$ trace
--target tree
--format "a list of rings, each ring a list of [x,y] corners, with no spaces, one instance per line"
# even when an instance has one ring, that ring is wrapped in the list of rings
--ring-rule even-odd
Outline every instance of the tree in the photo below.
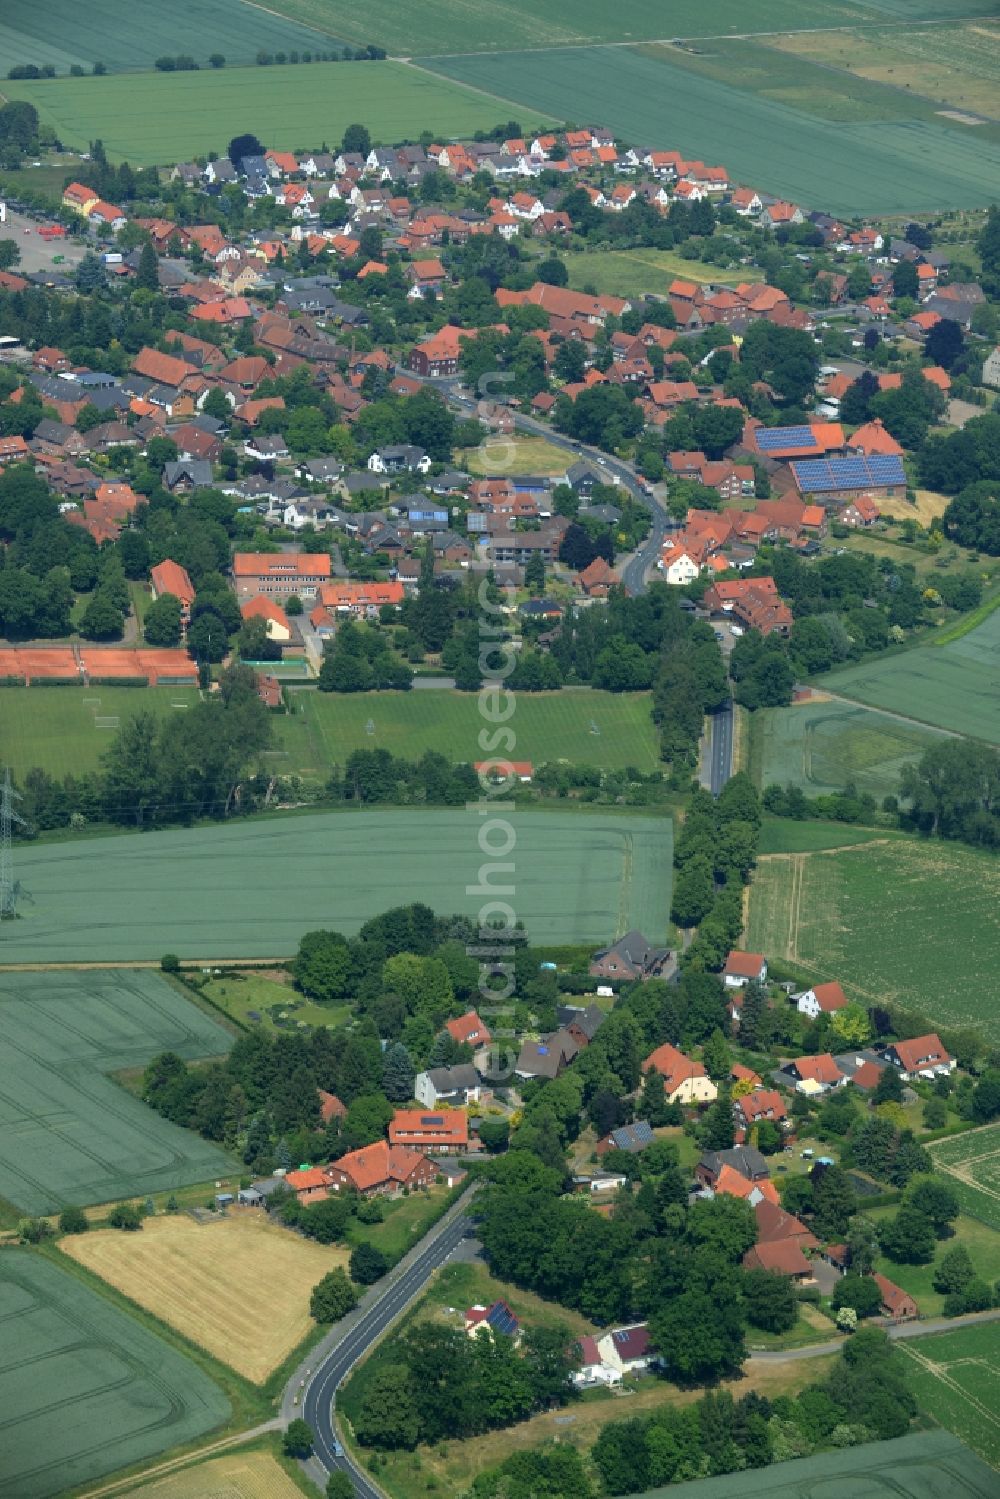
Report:
[[[222,69],[225,65],[226,60],[224,55],[218,52],[213,52],[209,57],[209,63],[211,68],[216,69]]]
[[[140,288],[153,293],[160,291],[158,273],[158,261],[156,253],[151,242],[147,240],[142,246],[136,274],[136,285]]]
[[[746,1271],[741,1282],[748,1320],[751,1326],[774,1333],[786,1332],[793,1327],[797,1319],[797,1303],[791,1282],[783,1275],[760,1269]]]
[[[715,1029],[710,1036],[703,1047],[703,1062],[709,1077],[716,1081],[720,1081],[729,1077],[732,1064],[732,1059],[729,1047],[720,1029]]]
[[[76,289],[82,295],[90,295],[104,288],[106,284],[106,274],[103,264],[95,253],[88,250],[78,265],[75,276]]]
[[[865,1045],[871,1037],[871,1025],[866,1011],[857,1002],[851,1002],[833,1013],[830,1022],[831,1029],[842,1044],[846,1047],[859,1047]]]
[[[880,1240],[884,1253],[896,1263],[909,1264],[925,1264],[934,1259],[935,1237],[934,1226],[930,1219],[911,1203],[904,1202],[893,1218],[880,1226]]]
[[[871,1276],[876,1264],[878,1253],[878,1236],[875,1224],[862,1216],[856,1216],[850,1223],[846,1240],[848,1263],[852,1271],[862,1276]]]
[[[936,364],[947,370],[952,368],[963,352],[965,341],[963,329],[957,321],[947,318],[941,318],[927,333],[924,346],[926,355]]]
[[[146,642],[151,646],[164,647],[176,646],[181,638],[181,624],[182,614],[180,601],[173,594],[165,593],[158,596],[149,606],[143,625],[143,631]]]
[[[741,1367],[745,1357],[744,1338],[745,1312],[742,1298],[736,1288],[727,1286],[721,1295],[693,1287],[674,1297],[649,1319],[651,1337],[661,1359],[667,1377],[682,1385],[711,1383],[726,1375],[735,1374]]]
[[[340,1321],[358,1302],[358,1293],[342,1267],[338,1266],[326,1274],[316,1285],[311,1293],[310,1306],[311,1314],[316,1322],[326,1324]]]
[[[296,1418],[291,1421],[285,1431],[283,1439],[283,1449],[286,1456],[302,1459],[309,1457],[312,1452],[314,1444],[314,1435],[312,1429],[307,1422],[300,1418]]]
[[[85,1213],[80,1207],[68,1206],[61,1211],[59,1218],[59,1227],[61,1232],[69,1234],[78,1234],[88,1231],[90,1225]]]
[[[352,1279],[361,1285],[371,1285],[385,1274],[388,1268],[388,1261],[386,1255],[374,1245],[363,1241],[353,1249],[350,1260],[350,1274]]]
[[[219,664],[225,659],[229,646],[229,634],[221,618],[212,610],[206,610],[193,619],[188,631],[187,640],[188,651],[194,660],[211,664]]]
[[[953,1188],[941,1179],[931,1176],[913,1178],[907,1189],[903,1199],[930,1220],[939,1238],[946,1236],[949,1224],[957,1218],[959,1213],[959,1201]]]
[[[909,298],[915,300],[919,298],[919,278],[915,260],[902,260],[894,267],[892,277],[893,293],[896,298]]]
[[[818,1237],[832,1241],[842,1241],[847,1232],[849,1221],[856,1209],[856,1199],[854,1190],[846,1173],[841,1167],[834,1165],[825,1168],[813,1185],[813,1205],[815,1230]]]
[[[404,1103],[413,1098],[413,1091],[415,1076],[415,1069],[407,1048],[398,1041],[387,1047],[383,1061],[382,1084],[387,1098],[396,1103]]]
[[[342,149],[344,153],[365,156],[369,154],[371,147],[370,133],[365,125],[357,123],[347,125],[342,138]]]
[[[355,1499],[356,1492],[353,1481],[348,1473],[342,1470],[335,1470],[329,1474],[326,1489],[326,1499]]]
[[[838,1280],[834,1288],[831,1300],[834,1308],[849,1307],[855,1311],[858,1317],[866,1317],[874,1315],[878,1312],[881,1304],[881,1293],[877,1283],[871,1276],[849,1273]]]
[[[80,633],[86,638],[92,640],[108,640],[120,638],[123,632],[123,619],[121,611],[104,588],[99,587],[92,595],[80,620]]]
[[[935,1267],[932,1278],[932,1285],[935,1290],[945,1295],[963,1292],[974,1276],[974,1268],[967,1248],[963,1245],[957,1245],[946,1253]]]
[[[420,1423],[410,1370],[404,1362],[378,1367],[365,1392],[354,1423],[355,1434],[362,1445],[388,1449],[413,1449],[417,1444],[420,1434]]]
[[[553,255],[537,263],[535,274],[538,280],[550,285],[564,287],[568,285],[568,272],[565,262],[557,256]]]
[[[243,159],[247,157],[263,156],[265,149],[263,145],[257,137],[251,133],[244,133],[233,138],[229,141],[226,154],[237,172],[241,171]]]
[[[903,1084],[898,1071],[893,1065],[888,1065],[882,1068],[875,1088],[871,1096],[873,1101],[876,1105],[889,1102],[903,1103]]]

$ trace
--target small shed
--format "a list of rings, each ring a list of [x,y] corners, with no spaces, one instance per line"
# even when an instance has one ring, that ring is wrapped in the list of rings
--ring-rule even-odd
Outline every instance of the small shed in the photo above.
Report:
[[[224,1208],[233,1204],[235,1199],[233,1193],[224,1192],[215,1194],[215,1202],[217,1207]]]

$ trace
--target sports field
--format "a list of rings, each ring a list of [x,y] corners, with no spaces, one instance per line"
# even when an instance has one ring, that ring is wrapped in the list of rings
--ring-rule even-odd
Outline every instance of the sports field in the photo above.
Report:
[[[146,1485],[121,1491],[122,1495],[141,1495],[143,1499],[301,1499],[303,1492],[269,1452],[239,1450],[184,1469]]]
[[[1000,1124],[994,1124],[954,1137],[934,1142],[929,1147],[937,1169],[947,1174],[964,1210],[1000,1232]]]
[[[0,1404],[4,1442],[0,1462],[0,1495],[5,1499],[40,1499],[65,1494],[112,1471],[134,1464],[201,1435],[227,1420],[231,1410],[225,1395],[188,1359],[71,1274],[31,1251],[6,1248],[0,1255]]]
[[[468,137],[477,130],[489,130],[510,116],[511,104],[396,62],[342,63],[175,73],[118,74],[101,79],[77,78],[2,83],[7,98],[28,99],[66,144],[85,150],[89,141],[100,136],[109,156],[143,166],[170,164],[214,149],[221,152],[232,135],[251,129],[270,147],[296,150],[312,142],[339,141],[348,123],[364,121],[374,140],[388,142],[417,138],[423,131],[447,137]],[[526,116],[526,129],[551,120],[550,111],[542,104]]]
[[[604,248],[598,253],[571,253],[563,256],[569,275],[569,286],[578,290],[593,286],[597,293],[629,297],[647,294],[665,295],[672,279],[678,277],[700,283],[735,285],[741,282],[761,280],[760,269],[749,267],[726,269],[687,259],[674,251],[641,247],[625,251],[610,251]]]
[[[419,6],[400,6],[392,0],[372,0],[361,11],[348,0],[273,0],[272,8],[299,20],[361,43],[376,41],[395,53],[419,55],[433,52],[494,51],[510,48],[544,48],[575,43],[652,39],[677,36],[700,37],[729,33],[746,34],[849,24],[858,20],[893,19],[897,11],[907,19],[983,13],[985,4],[970,0],[895,0],[854,3],[850,0],[700,0],[631,0],[614,10],[597,0],[548,0],[543,6],[528,0],[423,0]]]
[[[204,68],[211,53],[222,52],[229,65],[253,63],[258,50],[312,52],[332,50],[334,38],[244,0],[212,0],[211,5],[199,5],[196,0],[174,0],[168,8],[153,0],[135,0],[129,10],[129,25],[122,25],[122,12],[114,0],[46,0],[43,6],[31,0],[4,0],[0,15],[0,49],[4,70],[16,64],[53,65],[61,76],[75,63],[90,69],[99,60],[110,70],[151,69],[157,56],[186,52]]]
[[[490,856],[477,843],[483,819],[474,810],[351,810],[25,848],[18,853],[17,873],[31,897],[19,907],[19,919],[0,930],[0,963],[156,959],[168,951],[186,958],[288,957],[305,931],[328,926],[352,934],[370,917],[400,903],[421,899],[439,912],[477,914],[490,896],[477,893],[481,867],[513,862],[513,870],[493,871],[493,885],[514,886],[509,901],[533,938],[542,943],[600,942],[638,926],[652,941],[665,938],[670,904],[672,842],[670,820],[595,812],[517,810],[508,814],[500,808],[497,815],[511,818],[516,843],[509,853]],[[503,849],[510,840],[505,828],[493,827],[492,846]]]
[[[72,687],[0,687],[0,764],[9,765],[15,777],[22,777],[30,768],[39,767],[58,777],[95,770],[104,751],[115,738],[118,725],[142,711],[164,716],[185,710],[199,700],[196,687],[109,687],[101,685],[88,689]]]
[[[932,725],[1000,745],[1000,610],[994,610],[973,631],[944,645],[931,641],[899,655],[880,658],[824,676],[819,685],[825,690]]]
[[[909,1434],[896,1440],[868,1444],[763,1468],[649,1491],[642,1499],[854,1499],[995,1499],[998,1478],[972,1451],[948,1431],[935,1430]],[[929,1344],[920,1340],[921,1349]]]
[[[567,119],[599,118],[627,140],[659,143],[725,166],[733,177],[808,206],[853,216],[981,206],[991,201],[1000,169],[1000,141],[984,131],[926,119],[915,105],[905,117],[858,117],[856,112],[833,125],[829,115],[814,114],[815,87],[776,98],[667,60],[665,49],[581,48],[438,57],[426,63],[448,77],[518,102],[524,110],[545,108]]]
[[[887,1000],[930,1015],[936,1023],[993,1027],[995,1012],[993,976],[1000,961],[1000,929],[995,918],[1000,891],[1000,864],[990,856],[956,846],[901,838],[838,851],[765,856],[759,860],[751,888],[748,945],[819,980],[839,980],[852,995],[867,1004]]]
[[[431,690],[347,695],[304,691],[290,695],[298,712],[295,718],[275,720],[278,742],[287,749],[291,768],[323,769],[343,762],[354,749],[384,748],[408,759],[419,758],[427,749],[443,753],[458,761],[475,762],[483,756],[477,741],[483,723],[476,694]],[[520,694],[511,726],[517,737],[514,755],[539,765],[559,758],[613,770],[632,765],[647,773],[659,768],[658,737],[650,715],[651,700],[648,693],[625,694],[564,690],[559,692]],[[281,756],[271,756],[275,769],[284,769]]]
[[[934,732],[866,708],[840,701],[801,702],[788,708],[765,710],[753,716],[751,763],[760,786],[794,784],[811,797],[839,791],[849,783],[879,799],[898,792],[899,775],[904,764],[914,762],[942,736]]]
[[[157,1217],[146,1222],[140,1234],[126,1234],[110,1228],[62,1239],[60,1248],[100,1277],[253,1382],[262,1383],[315,1326],[308,1310],[311,1291],[324,1274],[338,1264],[347,1267],[348,1250],[308,1241],[254,1209],[231,1209],[225,1218],[203,1224],[186,1215]],[[266,1310],[264,1316],[246,1315],[250,1303]]]
[[[189,1059],[224,1053],[233,1038],[153,972],[92,971],[54,973],[5,973],[0,984],[0,1047],[4,1060],[0,1081],[0,1195],[30,1214],[57,1212],[65,1204],[85,1205],[162,1191],[217,1178],[233,1168],[221,1149],[159,1117],[105,1074],[142,1064],[168,1048]],[[11,961],[5,923],[0,948],[4,960]]]
[[[462,468],[475,475],[492,476],[499,472],[509,476],[528,475],[562,478],[573,459],[567,451],[542,437],[523,437],[496,436],[488,438],[475,448],[462,450],[456,453],[456,460]]]
[[[1000,1468],[1000,1323],[990,1323],[963,1327],[929,1337],[900,1341],[897,1346],[902,1348],[909,1361],[906,1369],[907,1383],[922,1407],[995,1468]],[[993,1473],[994,1494],[1000,1482]]]

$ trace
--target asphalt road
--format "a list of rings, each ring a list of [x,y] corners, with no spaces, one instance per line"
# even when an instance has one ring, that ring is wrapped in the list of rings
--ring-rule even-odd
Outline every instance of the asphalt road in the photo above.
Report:
[[[338,1469],[350,1474],[359,1499],[382,1499],[381,1492],[367,1475],[346,1456],[336,1456],[333,1408],[337,1389],[370,1346],[379,1339],[425,1287],[432,1273],[446,1262],[463,1241],[472,1223],[462,1210],[455,1217],[446,1217],[416,1251],[395,1279],[391,1279],[331,1348],[315,1350],[310,1357],[319,1361],[307,1371],[303,1389],[298,1370],[286,1390],[282,1409],[286,1419],[303,1418],[314,1432],[314,1457],[307,1466],[324,1487],[325,1479],[314,1470],[317,1463],[328,1473]]]
[[[734,712],[731,699],[721,710],[711,716],[711,724],[708,773],[709,788],[713,796],[718,796],[732,775]]]

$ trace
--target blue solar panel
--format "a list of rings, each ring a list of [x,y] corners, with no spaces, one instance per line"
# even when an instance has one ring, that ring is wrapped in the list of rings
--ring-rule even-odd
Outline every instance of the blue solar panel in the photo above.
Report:
[[[860,457],[814,460],[796,463],[792,467],[801,492],[815,493],[840,488],[861,488],[905,483],[905,475],[900,458],[890,455],[877,455],[871,458]]]
[[[764,452],[786,448],[817,448],[815,437],[810,426],[794,426],[771,429],[757,428],[755,435],[755,440],[760,451]]]
[[[507,1306],[503,1303],[498,1302],[491,1306],[487,1315],[487,1323],[496,1331],[513,1337],[518,1331],[518,1323],[516,1318]]]

